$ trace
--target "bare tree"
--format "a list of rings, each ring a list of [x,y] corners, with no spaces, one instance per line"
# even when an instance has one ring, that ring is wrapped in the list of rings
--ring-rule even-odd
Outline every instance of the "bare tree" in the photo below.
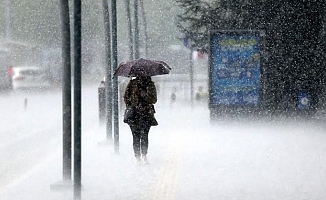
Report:
[[[125,5],[127,18],[128,30],[129,46],[129,59],[132,60],[133,58],[133,53],[134,55],[133,48],[133,37],[132,24],[130,8],[130,0],[125,0]]]
[[[148,53],[148,32],[147,28],[146,13],[144,7],[144,5],[143,0],[139,0],[140,2],[141,11],[142,15],[142,20],[144,28],[143,31],[144,29],[145,43],[144,41],[145,45],[145,57],[147,57]]]

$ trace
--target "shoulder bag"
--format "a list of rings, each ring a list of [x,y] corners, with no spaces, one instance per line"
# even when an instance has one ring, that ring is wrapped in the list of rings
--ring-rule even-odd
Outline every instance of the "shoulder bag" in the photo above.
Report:
[[[134,122],[136,115],[136,108],[135,106],[132,106],[128,107],[125,109],[124,118],[123,122],[129,124]]]

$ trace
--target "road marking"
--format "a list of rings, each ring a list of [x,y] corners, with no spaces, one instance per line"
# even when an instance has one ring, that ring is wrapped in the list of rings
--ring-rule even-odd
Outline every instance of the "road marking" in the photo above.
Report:
[[[158,179],[154,189],[153,200],[171,200],[175,199],[175,193],[178,179],[178,175],[180,164],[180,152],[182,148],[183,141],[182,136],[181,134],[176,134],[171,137],[171,141],[169,144],[168,150],[167,157],[163,164],[163,165],[160,170],[159,173]]]

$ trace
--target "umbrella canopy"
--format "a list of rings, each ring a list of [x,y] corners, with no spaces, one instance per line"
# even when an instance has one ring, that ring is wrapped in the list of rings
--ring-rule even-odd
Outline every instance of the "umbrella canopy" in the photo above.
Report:
[[[116,76],[132,77],[143,76],[153,76],[160,75],[169,74],[171,67],[169,67],[166,63],[162,61],[152,60],[140,58],[141,59],[138,59],[126,62],[122,62],[118,67],[114,74]]]

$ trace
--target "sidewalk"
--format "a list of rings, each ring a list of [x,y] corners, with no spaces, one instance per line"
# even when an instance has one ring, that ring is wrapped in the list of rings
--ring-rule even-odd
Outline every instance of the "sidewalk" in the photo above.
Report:
[[[82,161],[82,180],[83,190],[81,199],[173,199],[177,181],[177,177],[180,161],[183,139],[188,131],[193,131],[188,125],[194,120],[189,118],[190,114],[179,108],[169,107],[162,110],[158,108],[157,119],[160,125],[151,129],[149,139],[150,144],[148,158],[150,164],[136,164],[132,148],[132,136],[129,128],[125,123],[120,123],[120,148],[118,155],[114,153],[114,148],[112,144],[102,144],[105,140],[105,126],[100,127],[97,122],[91,126],[83,124]],[[61,144],[58,143],[58,147],[48,159],[36,166],[21,177],[5,187],[1,191],[0,196],[2,200],[31,200],[46,199],[50,200],[65,199],[73,199],[73,190],[51,190],[50,186],[62,180],[62,155]],[[208,119],[208,114],[206,110],[198,117]],[[182,122],[183,117],[189,117],[184,121],[187,123]]]
[[[126,124],[120,123],[120,153],[116,156],[112,145],[99,145],[105,138],[105,130],[96,123],[92,126],[85,125],[83,129],[82,172],[82,200],[170,200],[174,199],[189,200],[199,200],[232,199],[237,200],[296,199],[326,199],[326,144],[326,133],[323,127],[310,124],[281,122],[277,124],[271,124],[249,123],[245,124],[235,123],[223,123],[212,126],[209,123],[209,115],[208,110],[204,105],[193,109],[183,105],[171,107],[162,105],[157,107],[157,119],[160,125],[150,130],[149,147],[149,164],[136,164],[133,154],[131,132]],[[61,180],[62,174],[61,152],[59,148],[45,161],[6,188],[0,196],[2,200],[73,200],[73,190],[52,191],[49,186]]]

